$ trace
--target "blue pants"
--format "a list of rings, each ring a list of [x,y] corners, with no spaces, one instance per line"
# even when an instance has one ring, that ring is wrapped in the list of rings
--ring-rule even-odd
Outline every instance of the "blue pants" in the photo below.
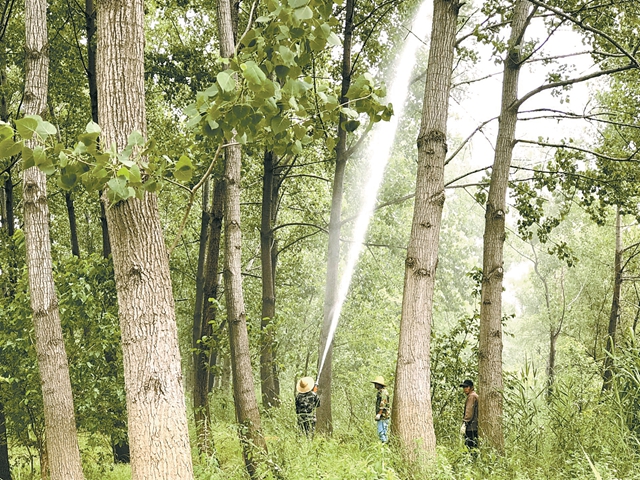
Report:
[[[385,419],[381,420],[377,420],[377,432],[380,439],[382,443],[387,443],[388,439],[388,433],[389,419]]]

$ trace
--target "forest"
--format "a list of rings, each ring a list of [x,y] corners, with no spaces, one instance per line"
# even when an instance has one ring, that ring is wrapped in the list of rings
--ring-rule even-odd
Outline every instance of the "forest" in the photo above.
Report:
[[[640,479],[640,342],[635,338],[640,317],[640,191],[639,145],[640,5],[636,0],[285,0],[245,1],[215,0],[0,0],[0,480],[437,479]],[[311,390],[308,378],[315,382],[318,403],[310,433],[301,429],[296,397]],[[467,378],[477,391],[477,446],[469,448],[466,418]],[[381,388],[390,395],[389,420],[379,412]],[[388,442],[379,438],[381,422],[389,425]]]

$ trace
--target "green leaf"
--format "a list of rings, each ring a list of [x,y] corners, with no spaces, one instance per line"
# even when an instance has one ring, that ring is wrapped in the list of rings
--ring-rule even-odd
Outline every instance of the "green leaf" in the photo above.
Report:
[[[10,137],[5,139],[0,142],[0,158],[8,158],[18,154],[22,148],[22,141],[15,142],[13,138]]]
[[[191,117],[188,121],[186,125],[187,129],[192,129],[196,127],[200,122],[202,118],[200,114],[198,112],[197,114]]]
[[[32,167],[36,165],[35,164],[33,153],[33,150],[28,147],[23,145],[22,150],[23,169],[27,169]]]
[[[137,131],[133,131],[129,136],[127,145],[130,146],[142,146],[146,143],[144,138],[141,133]]]
[[[39,165],[38,166],[38,167],[41,171],[47,175],[51,175],[55,173],[56,172],[56,168],[47,157],[47,161]]]
[[[60,175],[58,179],[58,185],[62,188],[66,190],[70,190],[76,185],[78,178],[76,173],[70,172],[65,172]]]
[[[313,12],[310,7],[306,6],[305,7],[294,10],[294,17],[301,21],[306,20],[313,18]]]
[[[30,116],[25,116],[24,118],[16,120],[15,122],[18,133],[23,139],[28,140],[32,138],[38,126],[38,120]]]
[[[38,146],[33,149],[33,156],[35,163],[35,165],[39,166],[45,164],[47,161],[47,156],[45,151],[43,147],[39,146]]]
[[[349,120],[345,122],[344,121],[343,126],[344,130],[348,132],[353,132],[359,127],[360,123],[358,120]]]
[[[301,142],[298,140],[296,140],[292,146],[291,149],[292,153],[297,155],[302,153],[303,152],[303,148]]]
[[[342,109],[341,107],[341,112],[345,115],[351,118],[357,118],[358,116],[358,112],[350,108],[344,107]]]
[[[52,124],[46,121],[40,121],[37,126],[36,131],[43,140],[47,139],[49,135],[56,135],[57,131],[56,127]]]
[[[290,70],[290,68],[286,66],[282,65],[277,65],[275,68],[275,72],[278,78],[278,79],[283,80],[286,78]]]
[[[121,177],[116,177],[118,178],[113,178],[107,182],[108,189],[107,193],[108,197],[113,204],[120,202],[129,198],[129,190],[127,186],[127,180]]]
[[[78,136],[78,138],[84,145],[88,147],[94,145],[96,142],[99,135],[98,133],[94,133],[86,134],[88,133],[83,133]]]
[[[224,71],[222,71],[216,76],[218,85],[219,85],[223,92],[230,92],[234,90],[236,84],[235,80],[231,75]]]
[[[219,93],[219,89],[217,85],[215,84],[213,84],[207,88],[203,93],[207,96],[209,97],[213,97],[217,95]]]
[[[14,132],[13,128],[9,125],[5,123],[0,123],[0,139],[4,140],[4,139],[8,138],[13,137],[14,133]]]
[[[287,65],[292,65],[295,61],[295,55],[293,51],[291,49],[284,45],[280,45],[278,50],[283,60]]]
[[[184,182],[188,182],[192,177],[194,169],[191,159],[187,155],[182,155],[176,164],[173,175],[178,180]]]
[[[333,32],[331,32],[329,36],[327,38],[327,42],[332,46],[337,46],[341,45],[341,41],[339,37]]]
[[[117,171],[116,175],[119,179],[121,177],[127,179],[125,180],[129,180],[130,176],[129,169],[126,167],[122,167]]]
[[[276,135],[283,132],[287,130],[291,124],[290,120],[286,117],[276,116],[272,119],[271,124],[272,132]]]
[[[153,192],[155,192],[159,190],[160,186],[155,180],[151,179],[144,184],[143,187],[146,191]]]
[[[308,5],[309,1],[310,0],[288,0],[288,3],[291,8],[295,9]]]
[[[141,184],[142,182],[142,178],[139,166],[136,164],[130,168],[129,173],[130,171],[130,176],[129,180],[131,184]]]
[[[100,134],[101,130],[100,126],[96,123],[92,121],[90,121],[87,125],[84,131],[88,134],[93,134],[95,133]]]
[[[60,152],[58,156],[59,160],[59,166],[62,168],[66,167],[68,163],[68,156],[64,153],[66,152]]]
[[[309,85],[302,81],[297,79],[289,78],[283,88],[283,92],[295,97],[299,97],[305,93],[308,89]]]
[[[262,84],[266,79],[266,75],[254,61],[245,62],[241,68],[243,69],[243,74],[244,78],[246,78],[248,82],[258,85]]]

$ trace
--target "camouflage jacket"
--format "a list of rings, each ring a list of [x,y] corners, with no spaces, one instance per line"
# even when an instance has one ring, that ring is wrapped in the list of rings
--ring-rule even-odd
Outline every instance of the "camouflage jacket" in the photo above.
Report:
[[[381,421],[390,417],[390,405],[389,394],[386,388],[381,388],[383,389],[378,390],[376,400],[376,416],[379,412]]]
[[[316,393],[312,391],[304,393],[298,393],[295,399],[296,413],[300,421],[301,420],[315,420],[315,410],[320,404],[320,400]]]

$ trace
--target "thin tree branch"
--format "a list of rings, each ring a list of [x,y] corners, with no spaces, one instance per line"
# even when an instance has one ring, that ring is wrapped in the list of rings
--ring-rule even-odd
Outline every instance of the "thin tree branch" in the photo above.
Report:
[[[640,67],[638,61],[632,53],[627,51],[623,46],[607,33],[586,24],[582,21],[559,9],[551,6],[539,0],[528,0],[533,4],[550,11],[563,18],[577,25],[584,30],[591,32],[605,39],[619,51],[630,60],[631,64],[636,68]]]
[[[583,76],[543,85],[529,92],[514,103],[513,107],[517,109],[530,98],[542,92],[550,89],[557,88],[582,82],[605,75],[608,75],[632,69],[638,66],[634,64],[629,64],[624,66],[609,69],[591,73]]]
[[[590,154],[602,159],[607,160],[618,162],[638,162],[638,160],[634,160],[634,158],[638,152],[638,149],[627,158],[618,158],[612,157],[584,148],[569,144],[559,144],[536,141],[521,139],[517,139],[515,143],[522,143],[554,148],[564,148]]]
[[[182,235],[192,207],[195,200],[195,195],[201,186],[203,185],[210,175],[215,164],[222,149],[233,144],[227,144],[223,145],[219,145],[210,164],[208,169],[198,183],[193,188],[189,190],[190,196],[185,213],[174,241],[168,251],[169,257],[177,245]]]
[[[458,147],[446,160],[444,164],[445,166],[450,163],[453,159],[464,147],[472,138],[478,131],[481,131],[484,126],[493,121],[499,117],[494,117],[488,120],[487,120],[482,123],[462,142]]]

